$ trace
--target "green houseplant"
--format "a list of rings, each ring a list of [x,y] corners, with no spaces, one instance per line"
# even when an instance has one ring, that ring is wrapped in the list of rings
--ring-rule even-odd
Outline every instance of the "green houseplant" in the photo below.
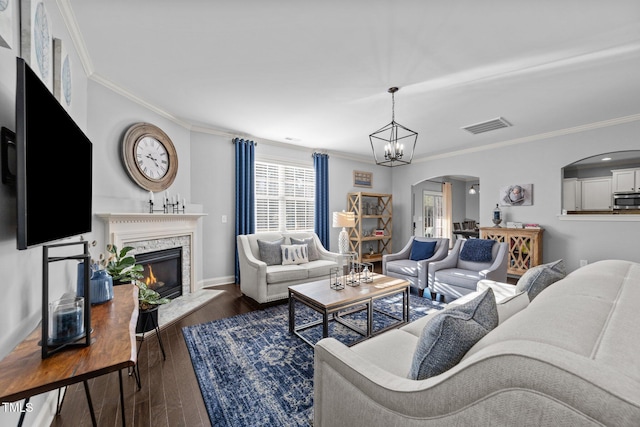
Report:
[[[105,268],[112,277],[115,283],[121,284],[128,283],[132,283],[138,287],[139,316],[136,328],[137,333],[147,332],[152,329],[154,324],[158,325],[158,314],[157,309],[159,305],[166,304],[172,301],[168,298],[164,298],[156,291],[150,288],[142,281],[144,268],[143,266],[136,263],[134,254],[129,253],[135,248],[126,246],[119,250],[116,245],[108,244],[107,249],[109,255],[104,261]],[[153,321],[149,321],[148,316],[152,317]]]

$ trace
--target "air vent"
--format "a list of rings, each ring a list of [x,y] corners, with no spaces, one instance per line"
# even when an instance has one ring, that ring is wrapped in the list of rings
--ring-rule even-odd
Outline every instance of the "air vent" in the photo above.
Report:
[[[494,119],[479,123],[463,127],[463,129],[473,134],[478,134],[495,130],[511,126],[511,124],[501,117],[499,117]]]

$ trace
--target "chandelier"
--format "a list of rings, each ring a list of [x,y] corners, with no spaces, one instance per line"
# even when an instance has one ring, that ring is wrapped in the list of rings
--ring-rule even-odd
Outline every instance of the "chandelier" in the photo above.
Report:
[[[418,135],[417,133],[395,122],[395,99],[394,94],[399,90],[396,86],[388,89],[392,96],[392,121],[382,128],[369,135],[370,140],[375,162],[379,165],[390,167],[410,164],[412,160]],[[410,153],[405,153],[405,142],[410,150]]]

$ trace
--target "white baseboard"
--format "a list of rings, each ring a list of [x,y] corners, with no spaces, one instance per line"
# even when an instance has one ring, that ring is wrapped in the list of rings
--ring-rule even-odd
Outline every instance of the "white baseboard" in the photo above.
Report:
[[[198,282],[198,287],[199,289],[203,288],[212,287],[229,284],[235,283],[235,276],[222,276],[224,277],[212,278],[206,279]]]

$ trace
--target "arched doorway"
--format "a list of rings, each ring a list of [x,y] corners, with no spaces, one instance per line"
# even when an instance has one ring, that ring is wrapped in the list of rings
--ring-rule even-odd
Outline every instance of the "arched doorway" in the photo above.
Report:
[[[413,235],[417,236],[440,237],[449,237],[453,243],[455,241],[453,231],[457,223],[463,228],[465,223],[479,222],[479,209],[480,183],[478,177],[459,175],[428,178],[412,186]],[[445,190],[445,183],[449,185],[449,190]]]

